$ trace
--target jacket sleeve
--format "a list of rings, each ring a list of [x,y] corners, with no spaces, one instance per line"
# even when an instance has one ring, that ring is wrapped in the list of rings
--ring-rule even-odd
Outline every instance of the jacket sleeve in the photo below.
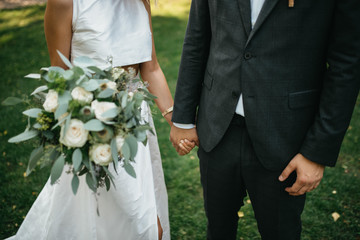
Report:
[[[308,132],[301,148],[300,153],[312,161],[328,166],[334,166],[338,156],[341,144],[350,121],[355,103],[359,92],[360,80],[360,0],[338,0],[335,6],[332,29],[329,37],[327,57],[328,68],[324,78],[319,107],[316,117],[312,126]]]
[[[195,123],[197,107],[199,102],[204,74],[208,57],[211,38],[211,34],[210,15],[209,11],[208,0],[192,0],[189,18],[184,43],[178,78],[176,90],[175,94],[174,109],[172,120],[173,122],[186,124]]]

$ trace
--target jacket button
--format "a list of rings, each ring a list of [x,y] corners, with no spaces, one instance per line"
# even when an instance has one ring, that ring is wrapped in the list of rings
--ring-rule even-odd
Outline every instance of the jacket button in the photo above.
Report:
[[[239,94],[237,92],[233,91],[232,93],[232,97],[235,99],[239,98]]]
[[[248,60],[252,58],[252,54],[249,52],[248,52],[244,54],[244,59],[247,60]]]

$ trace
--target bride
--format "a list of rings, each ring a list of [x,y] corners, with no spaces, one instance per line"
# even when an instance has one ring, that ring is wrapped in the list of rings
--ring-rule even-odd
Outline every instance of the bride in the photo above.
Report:
[[[111,187],[108,193],[104,188],[99,188],[96,196],[87,186],[84,178],[80,178],[80,185],[76,196],[71,192],[71,175],[64,172],[57,183],[53,185],[48,181],[31,208],[15,236],[9,239],[29,239],[34,240],[51,239],[63,239],[110,240],[114,239],[129,240],[135,240],[170,239],[167,196],[159,150],[156,136],[150,134],[147,146],[139,144],[134,166],[137,175],[137,179],[130,177],[123,168],[118,168],[118,174],[114,174],[116,188]],[[66,68],[56,52],[58,50],[71,60],[79,56],[86,56],[95,60],[98,66],[106,66],[110,57],[114,66],[122,66],[130,72],[139,73],[144,81],[148,83],[150,92],[157,96],[156,103],[166,120],[171,125],[171,115],[173,100],[163,73],[157,61],[151,27],[150,6],[146,0],[48,0],[45,16],[45,33],[50,57],[51,65]],[[153,127],[153,122],[148,105],[143,104],[142,113]],[[183,154],[188,153],[195,145],[189,142],[182,147]],[[100,215],[96,214],[99,208]]]

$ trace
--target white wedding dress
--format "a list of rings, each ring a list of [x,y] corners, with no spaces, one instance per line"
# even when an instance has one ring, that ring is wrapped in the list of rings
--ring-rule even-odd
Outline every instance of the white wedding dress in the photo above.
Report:
[[[71,185],[72,175],[63,172],[57,184],[51,185],[48,181],[31,208],[15,236],[9,239],[30,240],[116,240],[154,240],[158,239],[157,217],[159,217],[163,231],[163,240],[170,239],[167,196],[162,167],[161,159],[156,136],[149,134],[149,139],[146,147],[140,142],[134,166],[137,175],[136,179],[128,175],[122,167],[118,167],[118,175],[111,169],[115,177],[116,190],[112,185],[109,191],[100,187],[96,196],[86,185],[84,176],[80,177],[80,185],[76,195],[72,194]],[[73,0],[73,34],[71,52],[72,59],[78,56],[87,56],[95,59],[98,65],[106,65],[108,57],[112,57],[113,66],[122,66],[139,63],[151,60],[152,45],[151,34],[147,12],[141,0]],[[142,104],[142,115],[153,127],[153,122],[148,105]],[[98,208],[100,215],[96,215]]]

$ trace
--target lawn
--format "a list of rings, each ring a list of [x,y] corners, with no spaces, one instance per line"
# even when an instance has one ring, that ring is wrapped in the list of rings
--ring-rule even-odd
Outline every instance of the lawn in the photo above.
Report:
[[[356,240],[360,239],[360,133],[360,98],[358,100],[352,121],[346,136],[336,168],[327,168],[322,183],[316,191],[308,194],[306,208],[303,215],[303,232],[302,239],[311,240],[316,239],[339,239]],[[9,96],[27,96],[39,83],[22,77],[28,73],[35,72],[42,66],[48,66],[49,62],[43,28],[43,20],[44,6],[35,6],[12,10],[0,10],[0,102]],[[26,119],[19,113],[25,109],[21,106],[11,108],[0,106],[0,240],[15,234],[23,219],[45,183],[49,174],[49,169],[42,169],[28,177],[24,177],[28,159],[33,143],[17,145],[7,143],[8,138],[21,132],[25,129]],[[206,233],[206,220],[203,208],[201,187],[199,181],[199,172],[198,161],[195,150],[185,157],[179,157],[173,149],[168,139],[169,127],[162,117],[158,110],[154,109],[155,124],[157,129],[168,191],[172,239],[189,240],[205,239]],[[158,58],[173,93],[175,89],[178,67],[180,60],[183,39],[187,22],[190,0],[161,0],[153,10],[153,26]],[[244,217],[240,217],[238,239],[259,239],[250,201],[246,201],[245,206],[240,210]],[[336,222],[331,215],[336,212],[340,217]]]

